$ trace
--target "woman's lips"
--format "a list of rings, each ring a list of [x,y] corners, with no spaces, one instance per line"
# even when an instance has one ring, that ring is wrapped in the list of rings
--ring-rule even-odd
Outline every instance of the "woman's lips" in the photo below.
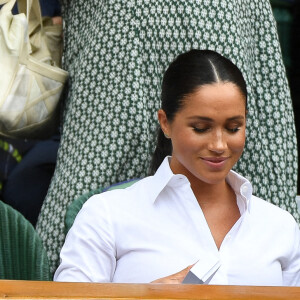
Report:
[[[201,157],[201,158],[205,164],[212,168],[218,169],[224,167],[225,164],[229,157]]]

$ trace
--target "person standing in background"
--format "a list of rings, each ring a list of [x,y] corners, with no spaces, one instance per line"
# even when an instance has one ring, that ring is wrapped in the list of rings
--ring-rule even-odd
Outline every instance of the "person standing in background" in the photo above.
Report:
[[[248,128],[245,152],[234,169],[254,183],[254,194],[290,211],[299,223],[299,217],[295,200],[297,175],[297,152],[294,119],[289,89],[284,68],[274,19],[269,1],[247,0],[242,2],[221,0],[217,1],[175,0],[164,1],[134,0],[125,1],[73,0],[62,0],[62,16],[65,23],[64,40],[64,68],[69,71],[69,87],[64,112],[61,143],[55,172],[37,224],[37,229],[44,242],[54,272],[59,260],[59,252],[64,240],[64,219],[67,206],[73,199],[93,189],[135,177],[147,176],[151,157],[154,150],[157,125],[156,112],[160,106],[160,87],[163,74],[169,63],[179,54],[193,48],[214,50],[231,59],[241,70],[247,82],[249,98]]]
[[[293,13],[293,18],[291,34],[291,57],[292,63],[290,75],[290,85],[294,108],[296,125],[296,129],[298,140],[298,153],[300,148],[300,88],[299,84],[300,80],[300,61],[299,57],[300,47],[300,1],[294,1],[292,13]],[[300,195],[300,180],[299,182],[300,174],[300,167],[298,170],[298,195]]]
[[[40,3],[42,16],[56,17],[61,15],[61,10],[59,0],[41,0],[39,1]],[[16,3],[13,9],[13,13],[15,14],[18,13],[17,4],[18,3]]]

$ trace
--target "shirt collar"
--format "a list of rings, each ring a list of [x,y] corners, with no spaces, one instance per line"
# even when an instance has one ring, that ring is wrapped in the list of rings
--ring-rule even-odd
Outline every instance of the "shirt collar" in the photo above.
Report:
[[[149,195],[152,202],[154,203],[161,192],[169,183],[174,176],[176,176],[172,171],[170,168],[169,162],[170,156],[167,156],[163,161],[160,166],[157,170],[153,177],[154,177],[154,185],[153,189],[150,190],[150,195]]]
[[[176,185],[189,183],[187,177],[181,174],[174,174],[171,169],[169,164],[170,156],[167,156],[162,163],[154,175],[154,185],[149,194],[151,201],[154,203],[159,195],[166,186],[176,186]],[[237,196],[242,202],[244,206],[244,210],[248,210],[250,213],[250,201],[252,194],[252,186],[250,182],[245,178],[237,173],[231,170],[226,178],[227,181],[233,189]]]
[[[239,200],[241,200],[243,205],[244,205],[244,209],[242,210],[248,210],[249,213],[250,211],[251,201],[252,191],[253,191],[251,183],[244,177],[232,170],[231,170],[227,176],[226,179],[229,184],[232,188],[237,196],[237,200],[239,205]]]

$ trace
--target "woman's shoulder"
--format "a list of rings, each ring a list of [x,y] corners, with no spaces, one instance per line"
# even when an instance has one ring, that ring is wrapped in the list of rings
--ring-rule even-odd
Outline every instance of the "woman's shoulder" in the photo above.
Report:
[[[252,195],[251,201],[250,214],[254,216],[254,217],[258,217],[263,223],[271,225],[273,227],[281,226],[286,227],[293,227],[298,226],[294,218],[288,211],[273,204],[256,196]]]
[[[124,188],[123,189],[122,184],[113,186],[113,189],[108,189],[101,193],[94,195],[85,202],[84,206],[95,207],[109,206],[110,207],[122,207],[130,205],[138,204],[142,202],[146,202],[149,197],[149,195],[154,183],[152,177],[154,176],[150,176],[139,180],[135,180],[133,184]]]

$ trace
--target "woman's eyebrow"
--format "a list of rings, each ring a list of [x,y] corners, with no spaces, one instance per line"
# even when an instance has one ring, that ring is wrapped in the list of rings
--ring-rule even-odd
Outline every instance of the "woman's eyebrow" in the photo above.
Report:
[[[193,120],[197,120],[204,121],[212,122],[215,121],[211,118],[202,116],[192,116],[187,119]],[[239,120],[244,120],[245,118],[245,117],[241,115],[236,115],[238,116],[234,116],[227,119],[228,121]]]
[[[228,119],[228,121],[237,120],[243,120],[246,118],[244,116],[240,115],[236,116],[235,116]]]
[[[204,121],[208,121],[212,122],[214,120],[212,118],[200,116],[192,116],[187,119],[194,120],[198,120],[196,121],[200,120]]]

